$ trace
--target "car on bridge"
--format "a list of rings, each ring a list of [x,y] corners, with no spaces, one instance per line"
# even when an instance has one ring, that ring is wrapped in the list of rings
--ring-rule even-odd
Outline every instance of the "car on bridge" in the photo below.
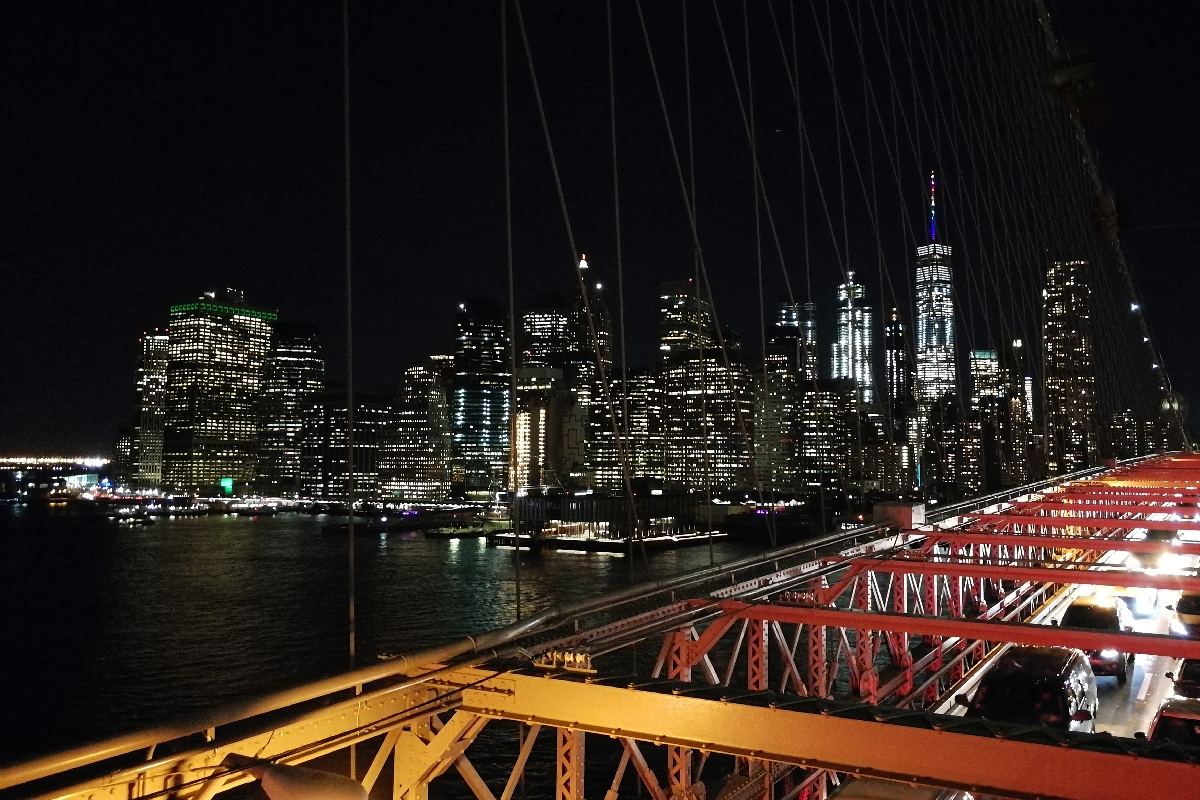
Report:
[[[973,697],[958,695],[955,700],[966,707],[966,716],[1024,724],[1042,724],[1050,727],[1075,731],[1094,732],[1098,703],[1095,677],[1088,656],[1081,650],[1063,647],[1041,647],[1016,645],[1004,652],[981,678]]]
[[[1166,678],[1173,680],[1173,695],[1179,697],[1200,698],[1200,659],[1183,659],[1175,671],[1165,673]]]
[[[1165,607],[1174,612],[1170,625],[1171,632],[1178,635],[1196,638],[1200,637],[1200,592],[1184,591],[1174,605],[1169,605]]]
[[[1060,624],[1065,627],[1116,632],[1131,632],[1134,628],[1134,621],[1124,601],[1117,596],[1106,594],[1098,594],[1078,598],[1070,604],[1064,613]],[[1115,677],[1119,685],[1124,685],[1128,678],[1129,665],[1134,659],[1134,654],[1121,652],[1111,647],[1088,652],[1088,657],[1095,676],[1105,675]]]
[[[1168,697],[1162,704],[1156,714],[1147,734],[1149,741],[1168,741],[1191,747],[1200,746],[1200,699],[1190,698]]]

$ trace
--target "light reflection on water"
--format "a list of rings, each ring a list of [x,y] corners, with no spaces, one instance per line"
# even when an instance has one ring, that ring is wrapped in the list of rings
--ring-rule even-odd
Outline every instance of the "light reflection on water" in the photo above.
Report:
[[[189,712],[321,677],[347,669],[347,545],[345,537],[320,533],[327,519],[302,516],[178,518],[141,528],[121,527],[101,521],[0,509],[0,691],[0,751],[7,762],[140,727]],[[489,549],[481,539],[431,540],[363,536],[356,541],[358,646],[365,662],[380,654],[412,651],[512,622],[516,601],[512,549]],[[604,554],[548,552],[538,556],[522,551],[521,602],[524,613],[628,586],[630,561]],[[708,548],[698,547],[650,556],[655,578],[708,564]],[[714,547],[718,562],[751,552],[748,546],[719,541]]]

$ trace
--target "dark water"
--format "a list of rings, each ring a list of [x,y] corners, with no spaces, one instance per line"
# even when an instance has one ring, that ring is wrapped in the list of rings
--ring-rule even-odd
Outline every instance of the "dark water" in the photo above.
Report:
[[[346,537],[320,533],[327,519],[293,515],[264,518],[213,517],[164,520],[150,527],[130,528],[111,523],[0,507],[0,759],[9,762],[145,726],[174,716],[343,671],[348,665]],[[360,663],[374,661],[375,654],[410,651],[506,624],[515,618],[512,550],[487,549],[482,540],[401,540],[394,537],[359,537],[356,544]],[[628,586],[629,561],[610,555],[551,552],[523,562],[523,612]],[[709,564],[706,546],[650,556],[655,578]],[[719,562],[750,552],[748,546],[718,542],[715,554]],[[512,763],[505,753],[481,753],[481,760]]]

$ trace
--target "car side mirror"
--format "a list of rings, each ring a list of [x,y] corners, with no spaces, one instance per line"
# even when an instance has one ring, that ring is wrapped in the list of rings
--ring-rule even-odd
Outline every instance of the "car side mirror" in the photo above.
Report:
[[[1133,631],[1133,627],[1131,626],[1124,626],[1123,629],[1126,632],[1131,632]]]
[[[970,700],[967,694],[963,693],[955,696],[955,702],[960,705],[965,706],[969,705]]]
[[[1059,624],[1059,620],[1057,619],[1052,619],[1051,621],[1051,625],[1054,626],[1058,626]]]
[[[1164,676],[1168,679],[1174,680],[1174,673],[1172,672],[1166,672],[1165,671]]]
[[[1142,731],[1138,731],[1133,734],[1135,739],[1143,741],[1147,740],[1147,736],[1146,732]]]
[[[1163,607],[1167,610],[1171,611],[1175,611],[1175,606],[1171,604],[1168,604]]]
[[[1093,713],[1085,709],[1080,709],[1070,716],[1072,721],[1081,722],[1093,720]]]

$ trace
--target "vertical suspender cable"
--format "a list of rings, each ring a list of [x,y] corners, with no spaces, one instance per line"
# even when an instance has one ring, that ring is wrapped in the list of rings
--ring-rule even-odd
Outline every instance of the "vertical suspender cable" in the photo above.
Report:
[[[615,94],[615,76],[612,29],[612,9],[611,0],[606,0],[606,22],[610,115],[611,153],[613,185],[615,242],[618,292],[618,325],[621,385],[621,396],[622,422],[627,432],[630,428],[626,335],[621,224],[617,146],[617,132]],[[631,584],[634,580],[634,537],[632,533],[636,526],[636,499],[630,496],[629,509],[635,516],[630,522],[628,541],[628,553]]]
[[[519,484],[516,455],[517,385],[517,338],[512,224],[510,136],[508,81],[507,20],[507,0],[500,0],[501,22],[502,90],[506,244],[510,349],[509,424],[509,484],[510,494],[509,515],[514,544],[515,600],[515,610],[517,621],[522,617],[521,598],[520,531],[516,495]]]
[[[348,589],[349,653],[352,667],[356,658],[355,558],[354,500],[355,496],[354,455],[354,408],[352,286],[351,191],[350,82],[348,0],[342,1],[343,85],[343,131],[345,282],[347,413],[347,489],[348,511],[348,566],[349,570]]]
[[[345,273],[347,408],[348,586],[348,630],[350,664],[353,669],[356,662],[356,607],[354,502],[355,498],[354,453],[354,418],[352,264],[350,125],[350,92],[348,0],[342,1],[343,87],[343,133]],[[349,777],[356,780],[357,767],[356,749],[352,744],[349,750]],[[355,686],[355,694],[361,694],[361,686]]]

